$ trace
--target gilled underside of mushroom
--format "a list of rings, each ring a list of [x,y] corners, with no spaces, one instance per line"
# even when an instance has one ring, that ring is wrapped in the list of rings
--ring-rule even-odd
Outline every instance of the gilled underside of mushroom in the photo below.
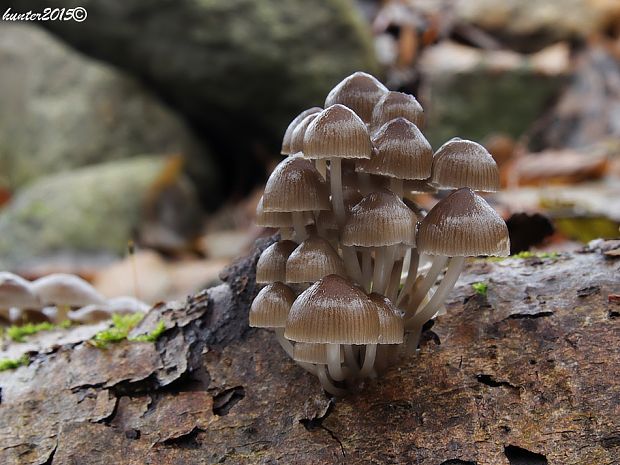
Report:
[[[488,152],[477,143],[453,138],[435,153],[421,131],[424,118],[422,107],[413,96],[391,92],[369,74],[358,72],[346,78],[329,93],[324,110],[313,108],[301,114],[288,126],[282,153],[289,156],[272,172],[257,212],[259,225],[279,227],[283,242],[274,273],[265,273],[264,264],[273,252],[273,245],[259,261],[261,280],[266,285],[251,307],[250,326],[273,329],[282,347],[298,364],[317,376],[326,392],[340,396],[355,387],[360,379],[375,377],[397,362],[402,355],[415,354],[423,324],[439,312],[459,276],[467,256],[508,255],[509,245],[506,224],[475,190],[490,191],[497,190],[497,166]],[[415,193],[442,190],[457,190],[440,202],[423,218],[415,201]],[[294,150],[289,147],[293,133]],[[439,285],[435,283],[445,273]]]

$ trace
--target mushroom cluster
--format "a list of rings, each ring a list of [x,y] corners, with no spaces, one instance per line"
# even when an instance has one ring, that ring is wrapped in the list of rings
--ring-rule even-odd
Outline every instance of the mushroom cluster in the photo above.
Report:
[[[79,277],[71,274],[55,273],[40,278],[32,282],[10,272],[0,272],[0,319],[8,322],[27,321],[33,322],[50,321],[60,323],[67,319],[77,323],[92,323],[110,318],[113,313],[121,313],[146,312],[150,307],[136,298],[128,297],[119,297],[106,300],[91,284]]]
[[[506,223],[476,191],[491,192],[499,188],[498,167],[489,152],[478,143],[454,137],[434,152],[420,129],[424,120],[423,108],[412,95],[390,91],[372,76],[360,71],[344,79],[327,96],[324,109],[315,107],[302,112],[289,125],[283,139],[282,154],[287,156],[271,173],[257,209],[257,225],[279,229],[281,239],[264,251],[257,262],[256,281],[265,285],[251,304],[249,326],[272,329],[287,354],[319,379],[326,392],[342,396],[356,380],[376,376],[396,361],[401,351],[414,355],[424,323],[436,315],[459,276],[466,256],[508,256],[509,242]],[[454,190],[426,214],[415,203],[415,193]],[[445,275],[433,293],[436,282],[445,269]]]

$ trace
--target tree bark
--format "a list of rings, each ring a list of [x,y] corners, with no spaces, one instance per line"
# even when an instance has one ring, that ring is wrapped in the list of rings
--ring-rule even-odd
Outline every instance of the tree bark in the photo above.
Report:
[[[608,465],[620,463],[620,395],[618,346],[620,306],[608,295],[620,293],[620,262],[593,249],[548,259],[471,260],[447,303],[448,312],[424,333],[419,356],[403,360],[386,374],[343,399],[329,399],[316,379],[288,360],[271,333],[247,328],[248,306],[257,290],[253,272],[258,255],[271,241],[264,240],[251,255],[222,273],[223,284],[188,299],[186,303],[157,305],[135,331],[146,331],[162,319],[168,328],[156,343],[123,342],[99,350],[85,341],[54,347],[32,355],[31,365],[0,374],[0,463],[5,464],[307,464],[403,464],[444,465],[585,464]],[[486,297],[475,293],[470,284],[481,281],[489,285]]]

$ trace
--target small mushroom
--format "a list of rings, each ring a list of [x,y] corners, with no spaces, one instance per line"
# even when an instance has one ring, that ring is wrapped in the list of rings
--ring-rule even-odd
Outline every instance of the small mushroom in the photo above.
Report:
[[[264,250],[259,258],[256,268],[256,282],[261,283],[286,282],[286,265],[289,255],[298,247],[295,242],[288,240],[282,240],[273,244]]]
[[[281,152],[282,155],[290,155],[295,153],[300,150],[294,151],[291,146],[293,132],[297,127],[307,116],[318,113],[322,110],[320,107],[312,107],[302,112],[293,119],[287,128],[283,137],[282,147]]]
[[[80,307],[92,304],[105,304],[105,299],[101,295],[91,284],[79,277],[74,275],[59,273],[47,275],[32,282],[32,290],[42,303],[49,305],[55,305],[58,309],[56,322],[64,321],[67,317],[68,312],[71,307]]]
[[[32,289],[32,283],[25,279],[15,274],[8,272],[0,272],[0,316],[7,321],[11,320],[10,311],[11,308],[17,308],[23,310],[40,310],[43,306],[40,300]]]
[[[373,133],[386,123],[398,117],[402,117],[410,121],[418,127],[422,127],[424,120],[424,113],[422,107],[413,95],[392,91],[390,91],[379,100],[373,111],[371,127]]]
[[[337,104],[341,104],[351,109],[366,123],[370,123],[372,116],[373,109],[382,96],[388,92],[388,89],[373,76],[363,72],[356,72],[347,77],[332,89],[327,96],[325,103],[325,108]]]
[[[286,283],[313,283],[326,276],[331,274],[335,274],[346,277],[346,273],[344,263],[338,254],[333,248],[328,241],[316,235],[312,235],[298,246],[289,256],[286,263]]]

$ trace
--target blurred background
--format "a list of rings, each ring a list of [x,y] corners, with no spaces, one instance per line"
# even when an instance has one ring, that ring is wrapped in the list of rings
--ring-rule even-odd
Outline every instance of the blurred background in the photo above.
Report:
[[[489,199],[508,221],[514,253],[526,250],[574,250],[596,237],[617,237],[620,220],[620,3],[616,0],[313,0],[0,0],[0,13],[82,6],[89,12],[85,22],[65,21],[33,22],[0,21],[0,269],[17,272],[30,279],[52,272],[74,272],[90,280],[107,297],[136,294],[146,302],[182,297],[217,281],[219,270],[250,247],[256,237],[270,233],[253,226],[254,209],[267,176],[278,161],[282,134],[292,118],[309,106],[322,106],[327,92],[345,76],[360,69],[377,75],[391,89],[414,93],[423,104],[428,119],[424,132],[435,149],[454,135],[482,142],[500,164],[504,190]],[[422,196],[419,202],[428,209],[437,199]]]

